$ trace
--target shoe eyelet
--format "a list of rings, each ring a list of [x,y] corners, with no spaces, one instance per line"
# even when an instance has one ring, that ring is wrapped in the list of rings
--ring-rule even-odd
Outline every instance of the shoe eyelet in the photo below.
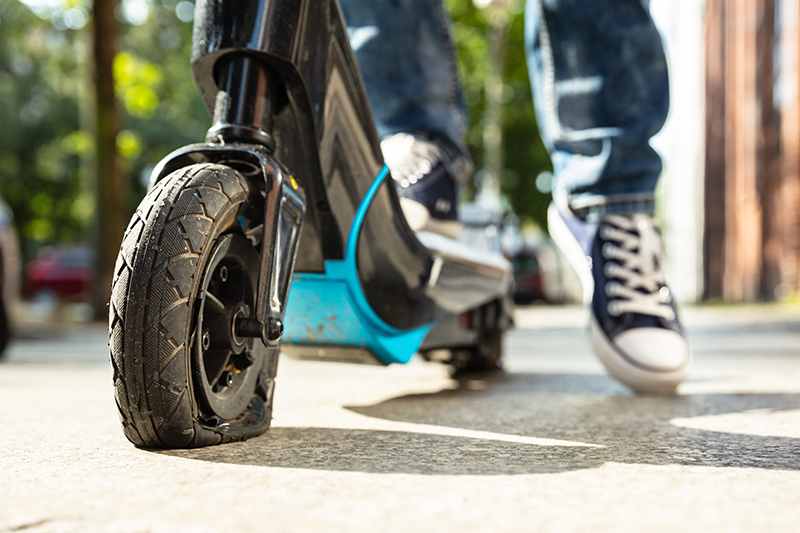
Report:
[[[410,185],[408,180],[404,179],[400,182],[401,187],[404,188],[408,188],[409,186]]]
[[[609,243],[605,243],[602,247],[601,251],[602,255],[606,258],[610,258],[613,253],[615,247],[613,244]]]
[[[450,211],[451,206],[451,202],[443,198],[438,198],[434,205],[435,210],[442,213],[446,213]]]
[[[619,295],[619,289],[621,288],[621,284],[617,282],[612,281],[606,283],[604,287],[605,292],[607,296],[612,297]]]
[[[659,289],[659,295],[665,302],[669,302],[671,299],[671,292],[667,286],[664,286]]]
[[[607,306],[608,313],[613,316],[617,316],[621,315],[621,311],[617,302],[618,301],[611,301]]]

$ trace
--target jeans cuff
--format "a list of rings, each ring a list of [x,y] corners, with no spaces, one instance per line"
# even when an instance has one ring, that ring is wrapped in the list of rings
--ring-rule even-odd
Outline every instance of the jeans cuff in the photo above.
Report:
[[[651,215],[655,214],[655,195],[650,193],[630,194],[600,196],[594,195],[588,196],[582,195],[570,198],[569,203],[570,209],[581,219],[588,222],[595,222],[607,215],[614,214],[646,213]]]

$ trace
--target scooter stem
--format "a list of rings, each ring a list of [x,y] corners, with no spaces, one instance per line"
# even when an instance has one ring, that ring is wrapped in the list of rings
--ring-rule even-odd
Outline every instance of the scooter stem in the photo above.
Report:
[[[274,151],[275,143],[272,134],[274,123],[275,106],[281,85],[279,76],[264,62],[256,58],[248,56],[231,55],[220,60],[215,69],[218,88],[213,113],[213,123],[206,136],[206,142],[236,141],[261,144]]]

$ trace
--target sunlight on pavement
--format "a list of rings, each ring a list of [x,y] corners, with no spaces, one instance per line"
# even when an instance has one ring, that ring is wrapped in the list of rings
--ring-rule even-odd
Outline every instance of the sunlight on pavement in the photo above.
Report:
[[[772,437],[800,438],[800,409],[784,411],[774,411],[770,409],[756,409],[743,412],[687,418],[676,418],[670,421],[674,426],[709,431],[757,436]]]

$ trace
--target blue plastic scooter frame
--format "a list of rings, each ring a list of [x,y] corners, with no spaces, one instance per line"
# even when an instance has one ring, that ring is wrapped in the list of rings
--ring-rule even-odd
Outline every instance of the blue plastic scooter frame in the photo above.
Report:
[[[377,315],[369,304],[360,283],[357,268],[357,248],[359,233],[371,202],[388,175],[388,167],[384,166],[359,206],[352,224],[347,240],[344,259],[340,261],[326,260],[324,273],[299,273],[294,275],[286,307],[287,311],[284,335],[284,343],[299,345],[329,345],[366,348],[383,364],[407,363],[418,350],[425,337],[433,326],[433,322],[409,331],[399,330],[388,325]]]

